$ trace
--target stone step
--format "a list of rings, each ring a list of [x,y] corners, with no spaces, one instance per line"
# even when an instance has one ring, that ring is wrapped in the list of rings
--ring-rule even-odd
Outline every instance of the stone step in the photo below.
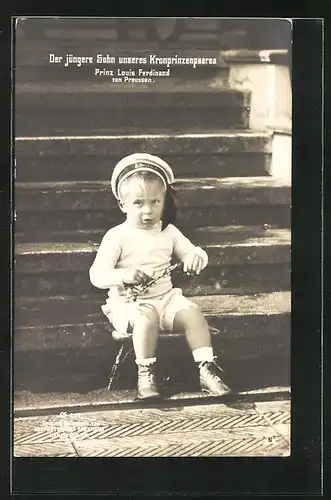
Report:
[[[157,107],[163,110],[168,108],[183,109],[193,108],[197,109],[206,108],[216,108],[220,109],[234,107],[245,107],[250,105],[250,93],[229,88],[228,86],[215,88],[207,85],[199,80],[187,81],[164,79],[154,93],[151,88],[143,85],[128,85],[124,87],[115,84],[111,85],[107,82],[83,82],[64,82],[60,85],[51,82],[25,83],[17,83],[15,87],[15,111],[32,111],[36,109],[54,110],[82,110],[92,111],[96,109],[109,111],[114,109],[118,110],[131,109],[141,110],[150,106]]]
[[[110,42],[112,51],[117,48],[127,48],[129,54],[139,46],[148,51],[160,49],[164,46],[177,48],[189,47],[202,48],[219,47],[219,35],[225,21],[204,19],[195,20],[185,19],[151,19],[128,18],[124,19],[85,19],[52,19],[40,20],[26,19],[19,25],[18,38],[21,44],[29,47],[34,46],[41,51],[48,43],[49,52],[61,46],[78,47],[91,48],[102,44],[105,51],[109,49]],[[42,42],[38,46],[34,42],[36,41]],[[90,52],[85,50],[84,55]],[[227,24],[226,30],[230,29]],[[232,30],[237,28],[232,26]],[[105,25],[102,21],[106,21]]]
[[[167,108],[163,110],[153,106],[135,110],[105,110],[101,111],[75,110],[68,109],[65,111],[57,109],[53,112],[46,110],[35,110],[31,112],[16,112],[15,132],[20,136],[50,135],[91,135],[95,133],[102,135],[121,133],[132,133],[139,132],[143,129],[147,131],[161,131],[165,129],[172,133],[180,133],[186,128],[194,124],[207,130],[213,130],[219,127],[225,128],[246,129],[249,123],[249,108],[230,108],[220,110],[215,108],[190,108],[178,113],[175,109]],[[116,112],[116,120],[112,114]]]
[[[34,49],[38,54],[44,50],[47,54],[61,48],[65,51],[82,50],[82,54],[88,54],[98,48],[108,51],[111,45],[111,52],[125,48],[128,54],[135,50],[144,50],[148,53],[159,52],[165,47],[173,49],[176,54],[186,48],[195,49],[194,54],[200,49],[207,50],[212,47],[217,50],[229,48],[236,49],[283,49],[289,46],[291,35],[290,23],[283,19],[241,19],[237,18],[207,19],[169,19],[128,19],[45,19],[41,21],[37,19],[25,19],[16,29],[17,44],[21,50]]]
[[[16,304],[14,329],[15,333],[15,349],[23,351],[46,350],[72,348],[84,349],[113,343],[110,325],[107,319],[100,310],[100,306],[103,302],[98,297],[88,296],[56,296],[47,298],[29,297],[21,297]],[[283,331],[289,332],[289,317],[291,306],[291,296],[289,291],[263,294],[207,296],[203,297],[195,296],[191,298],[202,310],[212,328],[213,335],[221,340],[237,340],[258,337],[266,337],[279,336]],[[175,340],[181,338],[183,334],[173,333],[161,333],[161,338],[165,340]]]
[[[210,226],[194,228],[190,227],[186,228],[181,228],[184,233],[193,240],[197,238],[201,244],[214,244],[217,237],[217,243],[226,245],[235,244],[240,244],[241,242],[251,238],[258,238],[260,239],[255,241],[261,241],[260,238],[266,238],[277,235],[284,235],[289,242],[288,229],[281,228],[265,224],[265,226],[224,226],[216,227]],[[91,230],[79,230],[75,231],[67,230],[60,230],[49,232],[41,232],[32,235],[27,233],[23,235],[25,237],[21,240],[18,234],[15,234],[16,244],[25,243],[31,244],[38,243],[60,243],[64,244],[71,243],[79,243],[98,246],[106,231],[89,229]]]
[[[243,264],[289,262],[290,256],[291,233],[286,229],[267,229],[252,227],[243,228],[239,226],[230,228],[208,227],[191,230],[185,233],[193,242],[206,250],[209,256],[209,266],[215,266]],[[76,272],[85,270],[89,263],[95,256],[100,241],[91,244],[66,242],[67,243],[28,243],[15,245],[16,273],[32,273],[66,271],[72,270]]]
[[[198,109],[192,108],[181,113],[169,108],[161,111],[157,108],[148,108],[133,112],[125,110],[118,113],[115,120],[111,112],[87,111],[82,110],[72,112],[68,110],[64,112],[57,110],[51,113],[43,110],[25,114],[17,112],[15,131],[21,136],[50,135],[91,135],[96,132],[101,135],[133,133],[143,130],[147,132],[163,131],[164,129],[173,134],[180,133],[192,123],[207,130],[213,130],[219,127],[225,128],[242,129],[248,128],[248,110],[230,108],[226,110],[208,109],[204,108]]]
[[[95,134],[86,136],[75,135],[49,137],[44,135],[38,136],[21,137],[16,134],[15,145],[15,156],[18,163],[23,159],[41,157],[51,160],[57,157],[67,157],[71,160],[74,155],[88,157],[111,158],[109,163],[111,168],[113,158],[119,158],[133,152],[143,152],[170,157],[198,155],[248,154],[264,154],[271,153],[271,134],[264,132],[236,131],[218,129],[208,132],[196,128],[192,123],[190,128],[180,134],[163,132],[157,133],[130,134],[130,124],[125,135],[120,134],[99,136]]]
[[[102,335],[97,335],[99,346],[94,339],[94,346],[80,348],[81,340],[85,336],[76,333],[77,342],[73,348],[66,345],[74,343],[68,340],[69,335],[59,333],[59,339],[65,347],[61,349],[16,349],[14,360],[15,378],[15,391],[26,390],[37,392],[65,392],[76,391],[85,393],[89,390],[105,388],[108,383],[111,367],[114,361],[118,347],[112,339],[106,327]],[[254,321],[251,317],[246,323],[259,332],[258,336],[239,338],[221,338],[216,335],[212,336],[214,351],[226,373],[227,381],[230,381],[235,374],[244,373],[243,382],[249,379],[253,370],[245,371],[243,363],[249,361],[254,364],[267,360],[266,367],[264,372],[262,385],[268,377],[268,359],[276,357],[286,359],[287,375],[289,371],[290,337],[290,315],[286,314],[260,316],[260,321]],[[170,385],[192,386],[197,380],[192,355],[183,336],[172,340],[161,338],[157,352],[159,372],[162,376],[170,377]],[[136,367],[132,353],[125,362],[115,389],[136,389]],[[226,325],[229,330],[235,331],[245,328],[244,321],[235,324],[235,320],[231,321]],[[284,369],[284,362],[278,364],[279,375]],[[45,337],[44,329],[39,337]],[[22,338],[22,332],[16,336]]]
[[[187,296],[232,293],[241,293],[245,292],[262,293],[271,292],[277,290],[288,290],[290,286],[290,267],[288,262],[265,263],[233,265],[220,268],[211,266],[198,276],[191,277],[181,276],[174,276],[173,285],[181,287]],[[24,274],[15,277],[15,293],[19,296],[33,296],[46,297],[52,295],[72,294],[76,295],[81,293],[93,295],[99,294],[99,290],[92,286],[89,280],[87,267],[85,271],[70,272],[65,271]],[[89,264],[93,264],[91,259]]]
[[[202,228],[195,231],[187,231],[188,236],[197,244],[205,248],[209,256],[209,265],[199,276],[189,277],[179,272],[174,274],[173,279],[175,286],[181,286],[188,295],[200,295],[224,293],[230,289],[241,290],[246,287],[259,291],[282,290],[290,288],[290,235],[289,230],[249,228],[239,228]],[[93,261],[97,247],[97,244],[73,243],[52,243],[16,244],[15,251],[16,293],[20,296],[43,296],[63,294],[94,294],[99,292],[89,281],[88,270]]]
[[[15,392],[19,390],[29,390],[39,392],[51,392],[86,391],[105,387],[119,346],[111,337],[109,324],[103,317],[99,323],[95,314],[88,317],[94,323],[89,323],[78,314],[81,324],[58,325],[59,319],[68,320],[73,319],[73,313],[81,307],[86,307],[87,301],[74,297],[49,298],[46,302],[39,303],[30,299],[20,301],[27,321],[31,321],[31,327],[15,327]],[[254,363],[260,363],[271,357],[282,357],[289,360],[290,346],[290,298],[288,293],[282,295],[273,293],[268,296],[236,297],[206,297],[203,303],[199,297],[195,298],[205,312],[210,324],[218,327],[219,333],[213,328],[212,342],[215,352],[230,381],[239,370],[233,366],[237,362],[250,361]],[[191,392],[197,381],[194,364],[185,339],[183,335],[161,334],[157,354],[160,375],[171,378],[167,385],[186,387]],[[122,368],[116,389],[134,389],[136,382],[136,367],[131,354]],[[41,308],[48,309],[55,321],[55,325],[50,325],[45,311],[43,315],[46,321],[42,320]],[[284,361],[277,365],[281,373],[284,368]],[[249,380],[252,374],[252,368],[246,374],[245,379]],[[288,360],[285,372],[288,374],[289,362]],[[264,376],[268,377],[268,370],[264,370]],[[68,308],[62,305],[68,300]],[[74,309],[69,313],[70,304]],[[54,305],[58,301],[58,308]],[[42,325],[47,322],[48,326]]]
[[[161,154],[163,159],[169,162],[173,169],[176,177],[221,177],[252,176],[265,175],[269,173],[271,160],[270,135],[239,132],[221,131],[215,138],[215,134],[180,134],[176,137],[163,134],[121,136],[93,137],[79,137],[61,138],[57,137],[27,138],[17,137],[15,147],[16,171],[16,180],[20,182],[99,180],[107,180],[114,165],[126,154],[133,151],[148,151],[153,150],[154,154]]]
[[[61,234],[70,233],[75,241],[81,240],[87,242],[92,236],[92,231],[103,234],[111,227],[124,221],[123,214],[117,208],[106,210],[73,210],[69,208],[64,210],[40,211],[36,205],[36,210],[24,211],[16,209],[17,219],[15,226],[15,239],[20,242],[53,241],[63,241]],[[273,205],[267,204],[256,205],[248,204],[231,205],[220,208],[216,206],[181,208],[177,215],[177,225],[184,230],[191,228],[207,226],[248,225],[255,225],[261,228],[271,226],[287,229],[290,225],[290,206],[286,204],[277,204]]]
[[[112,87],[109,83],[106,87],[92,83],[81,88],[77,85],[64,83],[52,88],[45,84],[38,90],[35,85],[27,84],[17,85],[15,97],[15,133],[21,135],[86,134],[108,134],[122,131],[127,133],[128,123],[133,130],[140,131],[141,129],[160,130],[168,129],[173,133],[194,124],[203,128],[247,128],[249,116],[249,95],[238,91],[217,89],[197,91],[193,89],[189,91],[157,88],[137,91],[138,85],[133,89],[124,91],[112,91]]]
[[[16,351],[14,360],[15,380],[15,390],[31,390],[37,392],[65,392],[76,391],[85,392],[91,389],[105,388],[109,380],[110,371],[116,355],[115,347],[110,340],[108,346],[104,343],[99,347],[83,349],[69,348],[57,350]],[[255,337],[250,339],[230,340],[221,340],[221,348],[213,341],[215,353],[219,358],[221,365],[225,368],[227,377],[235,362],[250,360],[256,362],[273,357],[286,357],[289,364],[290,342],[290,336],[288,331],[284,334],[282,329],[279,336],[263,337]],[[157,353],[159,361],[160,371],[171,377],[173,383],[196,380],[195,369],[191,354],[185,340],[181,338],[181,342],[160,342],[161,351]],[[132,354],[126,361],[116,388],[121,389],[136,389],[136,368]],[[250,375],[243,370],[243,379]],[[269,324],[265,323],[265,331],[269,330]],[[236,370],[241,369],[237,364]]]
[[[41,154],[34,157],[16,153],[16,182],[45,182],[68,181],[95,181],[106,180],[110,177],[111,169],[120,159],[120,155],[82,155],[68,156],[64,155],[54,156],[45,156]],[[270,170],[271,154],[262,151],[258,153],[224,153],[199,156],[195,154],[177,155],[163,155],[162,158],[170,164],[176,177],[192,178],[201,176],[222,178],[227,177],[262,176],[268,175]]]
[[[267,224],[289,227],[291,188],[282,181],[269,177],[236,178],[180,180],[176,183],[178,214],[178,226],[183,227],[242,225],[258,225],[262,227]],[[67,230],[105,230],[123,221],[123,215],[116,205],[116,201],[111,193],[109,182],[81,182],[29,183],[16,183],[16,225],[15,230],[18,237],[24,233],[33,239],[33,234]]]
[[[175,186],[177,197],[177,205],[179,209],[197,207],[219,207],[245,205],[261,206],[270,205],[290,205],[291,188],[282,180],[265,176],[259,177],[227,178],[220,179],[214,178],[177,179]],[[25,211],[74,210],[109,210],[117,207],[117,203],[111,192],[109,181],[76,181],[78,182],[30,183],[16,183],[16,209],[18,214]]]
[[[177,383],[175,392],[170,390],[162,402],[155,404],[149,403],[148,407],[152,412],[158,409],[165,411],[173,411],[178,408],[200,405],[215,405],[221,409],[236,409],[241,413],[246,409],[250,410],[256,405],[267,405],[273,409],[277,403],[283,412],[284,407],[288,406],[291,393],[290,388],[289,366],[286,365],[287,360],[281,357],[270,359],[273,364],[272,370],[265,360],[257,367],[256,360],[246,362],[246,370],[254,366],[254,374],[251,373],[249,380],[241,381],[233,373],[231,378],[232,386],[235,394],[226,398],[212,397],[191,386],[183,390],[183,384]],[[139,409],[146,409],[146,404],[136,399],[136,390],[117,390],[109,392],[105,387],[101,389],[79,392],[70,392],[66,390],[51,393],[42,391],[22,390],[15,391],[14,398],[14,418],[31,417],[54,416],[58,418],[61,412],[71,414],[82,411],[86,420],[86,413],[108,411],[127,411]],[[284,380],[284,385],[275,385],[275,380]],[[243,361],[239,361],[241,371],[243,368]],[[63,387],[67,386],[67,381],[62,380]],[[270,382],[274,384],[269,386],[266,378]],[[278,373],[274,366],[278,365]],[[210,410],[208,406],[203,411]],[[238,416],[233,414],[233,420]],[[232,364],[232,369],[237,368]],[[215,416],[214,410],[211,417]],[[78,381],[82,385],[82,380]]]

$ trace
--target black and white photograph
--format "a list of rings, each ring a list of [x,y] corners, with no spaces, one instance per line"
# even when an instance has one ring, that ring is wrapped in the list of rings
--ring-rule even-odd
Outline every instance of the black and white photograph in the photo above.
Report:
[[[13,457],[290,457],[291,451],[291,216],[292,154],[292,20],[281,18],[113,18],[61,17],[19,17],[15,19],[14,88],[14,175],[13,386]]]

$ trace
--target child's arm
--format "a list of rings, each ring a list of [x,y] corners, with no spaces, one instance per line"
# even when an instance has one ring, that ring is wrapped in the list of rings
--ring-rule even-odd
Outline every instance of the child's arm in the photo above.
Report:
[[[123,279],[124,269],[114,269],[121,253],[121,244],[120,237],[117,231],[111,230],[105,234],[102,240],[93,263],[89,270],[90,282],[96,287],[102,289],[107,289],[113,286],[118,286],[123,285]]]
[[[174,226],[172,226],[174,237],[174,253],[177,258],[184,263],[184,271],[190,271],[199,272],[207,266],[208,262],[208,256],[206,252],[200,247],[196,246],[186,237]]]

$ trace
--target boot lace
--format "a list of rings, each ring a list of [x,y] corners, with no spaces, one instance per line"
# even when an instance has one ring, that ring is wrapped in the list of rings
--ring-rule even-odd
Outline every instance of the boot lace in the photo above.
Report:
[[[224,371],[220,366],[219,366],[214,357],[214,360],[210,362],[204,362],[199,366],[206,366],[207,370],[212,379],[217,380],[220,378],[220,374],[225,372]]]
[[[155,381],[154,380],[154,374],[152,369],[151,366],[146,365],[146,366],[143,367],[143,369],[141,369],[141,375],[143,375],[143,377],[147,379],[151,382]]]

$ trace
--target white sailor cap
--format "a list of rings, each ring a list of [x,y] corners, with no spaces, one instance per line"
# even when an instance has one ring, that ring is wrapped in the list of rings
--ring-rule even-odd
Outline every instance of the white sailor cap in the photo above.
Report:
[[[159,177],[163,182],[166,187],[174,183],[174,175],[172,170],[168,163],[156,156],[145,153],[135,153],[121,159],[116,165],[111,176],[111,188],[114,195],[119,200],[119,189],[122,182],[130,176],[140,171],[150,171]]]

